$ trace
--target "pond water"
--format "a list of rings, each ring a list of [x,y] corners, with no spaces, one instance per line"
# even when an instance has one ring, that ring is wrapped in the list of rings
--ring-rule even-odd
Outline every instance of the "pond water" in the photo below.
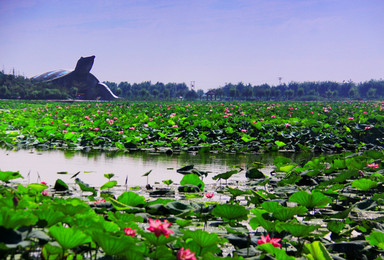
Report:
[[[30,183],[44,181],[50,185],[54,185],[55,181],[59,178],[68,183],[74,183],[73,175],[80,172],[76,178],[80,178],[84,182],[97,187],[101,186],[108,181],[103,175],[107,173],[114,173],[115,175],[112,180],[116,180],[119,185],[124,185],[128,177],[128,186],[145,186],[147,182],[151,185],[170,179],[175,183],[180,183],[183,176],[175,171],[183,166],[193,164],[195,168],[201,171],[209,171],[208,177],[203,180],[207,184],[213,184],[217,182],[211,179],[213,176],[234,169],[235,166],[245,169],[251,164],[255,162],[262,162],[267,166],[261,171],[266,174],[273,170],[272,163],[274,158],[279,155],[290,158],[294,161],[299,162],[303,160],[309,160],[314,155],[308,154],[286,153],[260,154],[239,154],[184,152],[177,154],[168,155],[164,153],[136,152],[104,152],[92,151],[88,152],[74,151],[48,150],[40,151],[34,150],[0,150],[0,170],[5,171],[19,171],[24,178],[23,183]],[[243,171],[231,177],[231,181],[245,181],[245,171]],[[150,170],[152,170],[148,178],[141,176]],[[65,172],[67,174],[58,174]]]

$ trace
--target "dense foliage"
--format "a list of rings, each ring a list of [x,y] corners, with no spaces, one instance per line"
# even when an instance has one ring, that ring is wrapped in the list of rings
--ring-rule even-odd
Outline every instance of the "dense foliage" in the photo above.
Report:
[[[236,84],[229,83],[222,87],[213,88],[212,90],[218,100],[316,100],[329,100],[366,99],[370,100],[384,97],[384,80],[371,80],[369,81],[357,84],[351,81],[340,83],[328,81],[322,82],[292,82],[275,86],[264,84],[254,86],[240,82]],[[138,83],[119,82],[103,82],[108,85],[112,92],[117,94],[120,98],[128,100],[163,100],[167,101],[184,99],[189,100],[207,99],[203,90],[197,90],[189,89],[185,83],[169,83],[165,84],[160,82],[154,84],[149,81]],[[76,85],[69,89],[49,83],[36,83],[22,76],[8,75],[0,72],[0,98],[5,99],[72,99],[76,98],[77,90]]]
[[[137,149],[160,149],[165,147],[170,149],[195,150],[199,149],[236,152],[250,152],[284,150],[340,151],[351,150],[383,149],[384,145],[383,132],[384,116],[383,103],[379,102],[245,102],[118,102],[93,102],[57,103],[0,101],[0,145],[8,147],[32,147],[78,149],[118,149],[122,150]]]
[[[25,99],[29,100],[42,99],[66,99],[72,96],[71,95],[70,90],[65,89],[58,86],[47,83],[39,83],[35,82],[22,76],[18,76],[7,74],[0,72],[0,99]]]
[[[106,174],[106,183],[100,188],[92,187],[76,178],[76,186],[69,185],[58,179],[55,184],[37,183],[18,184],[20,176],[18,172],[0,171],[0,233],[0,258],[5,259],[188,259],[269,259],[273,257],[277,259],[379,259],[383,258],[384,232],[382,208],[384,203],[383,190],[383,152],[368,151],[363,153],[347,153],[329,156],[321,156],[298,164],[284,157],[276,157],[273,163],[275,170],[270,174],[263,174],[263,165],[256,162],[246,166],[247,183],[231,182],[231,176],[239,174],[241,170],[218,174],[212,178],[220,180],[217,185],[206,187],[198,175],[199,171],[190,166],[177,170],[184,176],[180,184],[163,181],[170,187],[147,191],[137,187],[123,188],[111,179],[114,174]],[[221,185],[221,179],[226,179],[226,185]]]
[[[314,100],[318,100],[363,99],[375,99],[384,97],[384,80],[371,80],[369,81],[357,84],[351,81],[340,83],[328,81],[320,82],[291,82],[287,84],[281,84],[276,86],[272,86],[265,84],[254,86],[248,84],[246,85],[241,82],[237,84],[233,84],[229,83],[222,87],[215,89],[216,94],[221,98],[227,98],[241,100],[250,100],[254,99],[261,100]]]

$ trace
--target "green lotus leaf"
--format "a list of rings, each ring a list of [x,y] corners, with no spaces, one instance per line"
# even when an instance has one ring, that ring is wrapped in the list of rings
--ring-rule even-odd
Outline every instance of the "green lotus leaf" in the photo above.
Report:
[[[80,230],[76,228],[68,228],[61,226],[52,226],[49,230],[50,235],[65,249],[69,249],[74,248],[83,244],[91,242],[91,238]]]
[[[218,253],[222,250],[217,246],[224,241],[223,239],[219,238],[217,233],[210,233],[206,231],[199,229],[194,231],[190,230],[184,230],[181,232],[185,235],[183,237],[186,242],[186,248],[188,248],[193,252],[198,252],[201,254],[195,254],[198,255],[203,256],[206,252]]]
[[[167,203],[165,206],[171,213],[176,215],[189,212],[193,210],[194,208],[189,204],[178,201],[172,201],[174,202]]]
[[[106,173],[108,174],[104,174],[104,176],[105,178],[110,179],[116,175],[113,173]]]
[[[212,211],[212,215],[216,216],[217,217],[221,217],[222,219],[231,221],[236,220],[247,220],[249,212],[244,206],[240,205],[223,204],[221,205],[217,205]]]
[[[8,229],[16,229],[20,227],[33,225],[37,223],[38,219],[31,211],[9,209],[1,209],[0,212],[0,226],[4,227]]]
[[[184,176],[180,182],[181,185],[194,185],[198,187],[202,190],[203,190],[205,186],[204,182],[200,179],[198,175],[194,174],[186,174],[188,175],[184,175]]]
[[[115,181],[109,181],[101,186],[100,189],[101,190],[108,189],[113,187],[117,185],[117,181],[113,180]]]
[[[376,246],[383,250],[384,250],[384,233],[379,231],[373,230],[370,234],[366,239],[368,240],[370,245]]]
[[[176,240],[176,238],[175,237],[170,235],[168,238],[163,235],[161,235],[158,237],[157,238],[153,232],[142,232],[144,231],[140,232],[141,236],[144,238],[152,245],[158,246],[165,245],[172,242]]]
[[[239,173],[239,171],[237,170],[230,170],[232,171],[228,171],[217,175],[211,178],[214,180],[217,180],[222,179],[227,180],[233,175]]]
[[[149,170],[149,171],[142,175],[142,177],[146,177],[150,175],[149,174],[153,171],[151,170]]]
[[[298,237],[305,237],[309,236],[310,233],[320,227],[320,225],[309,225],[294,223],[281,223],[280,221],[279,226],[279,228],[286,231],[290,232],[293,236]]]
[[[340,233],[341,229],[342,231],[346,225],[344,221],[332,220],[328,222],[327,225],[328,230],[330,230],[332,232],[337,234]]]
[[[277,140],[276,139],[275,144],[280,148],[286,145],[285,143]]]
[[[185,166],[176,170],[178,173],[185,172],[187,172],[193,169],[194,167],[194,165],[188,165],[186,166]]]
[[[305,256],[310,260],[331,260],[333,259],[327,250],[322,243],[318,241],[314,241],[314,242],[305,244],[305,247],[309,253]]]
[[[92,235],[93,240],[95,241],[98,246],[100,246],[105,253],[110,256],[122,255],[127,251],[133,251],[139,254],[144,251],[143,248],[143,244],[139,244],[137,239],[130,236],[115,236],[111,234],[103,232],[95,231]]]
[[[250,219],[249,221],[249,225],[254,229],[259,228],[257,227],[261,226],[268,232],[273,232],[277,231],[276,226],[277,223],[279,223],[279,221],[273,221],[267,220],[262,217],[262,214],[257,214],[255,217]]]
[[[265,244],[258,245],[257,248],[274,256],[276,258],[274,259],[285,260],[293,260],[296,258],[292,256],[288,256],[284,249],[282,249],[275,247],[270,243],[263,243]]]
[[[76,178],[75,181],[75,183],[79,186],[82,191],[87,192],[92,192],[93,196],[96,196],[97,192],[95,189],[96,188],[91,187],[87,184],[82,181],[78,178]]]
[[[135,193],[136,192],[128,191],[130,192],[125,192],[120,195],[117,200],[121,203],[122,203],[129,206],[135,207],[140,206],[140,207],[146,205],[146,201],[144,196],[141,196]]]
[[[0,171],[0,181],[6,182],[6,183],[13,179],[24,178],[18,173],[20,172],[6,171]]]
[[[167,185],[168,185],[168,186],[172,184],[174,182],[170,179],[166,180],[163,180],[162,182]]]
[[[42,250],[42,255],[44,259],[60,259],[62,258],[63,250],[57,242],[51,242],[53,243],[49,243],[45,244]]]
[[[62,180],[61,179],[57,179],[55,183],[54,188],[57,191],[67,191],[69,189],[67,184]]]
[[[303,207],[304,206],[290,207],[285,207],[281,205],[277,202],[271,201],[267,201],[269,202],[263,202],[261,205],[265,210],[271,213],[273,213],[272,216],[277,219],[281,221],[286,221],[292,218],[296,215],[303,215],[307,212],[307,208]]]
[[[324,207],[333,201],[332,200],[331,198],[319,192],[312,191],[312,193],[310,193],[306,191],[298,191],[291,195],[289,199],[290,202],[295,202],[302,206],[309,208],[320,207],[318,208]]]
[[[74,199],[69,199],[63,200],[65,199],[56,200],[56,204],[51,204],[55,211],[62,212],[64,215],[69,216],[73,216],[77,214],[82,214],[86,212],[92,211],[89,205],[87,204],[83,201],[77,198],[72,198]]]
[[[46,189],[48,186],[44,184],[34,183],[27,185],[27,188],[32,190],[36,192],[37,193],[39,193]]]
[[[61,221],[65,216],[62,212],[54,210],[54,209],[48,207],[44,207],[34,211],[35,215],[39,218],[39,222],[43,221],[46,222],[43,226],[45,226],[49,227]]]
[[[363,179],[358,179],[353,181],[351,185],[351,187],[352,187],[356,188],[360,190],[367,191],[378,186],[378,182],[377,181],[369,180],[371,179],[361,178]]]
[[[256,168],[251,168],[246,171],[246,178],[255,179],[265,178],[264,174],[259,170]]]

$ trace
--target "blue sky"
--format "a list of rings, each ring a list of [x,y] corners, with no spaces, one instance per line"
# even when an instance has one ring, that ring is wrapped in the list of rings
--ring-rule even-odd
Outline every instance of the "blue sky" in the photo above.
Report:
[[[293,81],[336,81],[351,80],[358,82],[384,78],[384,1],[380,0],[199,0],[192,1],[179,0],[33,0],[0,0],[0,68],[9,73],[13,68],[21,74],[29,77],[56,69],[73,69],[81,56],[96,55],[96,60],[92,72],[101,81],[140,83],[144,81],[161,82],[184,82],[188,85],[195,80],[196,88],[205,90],[222,86],[227,82],[237,83],[241,81],[255,85],[265,83],[276,85],[280,76],[285,83]]]

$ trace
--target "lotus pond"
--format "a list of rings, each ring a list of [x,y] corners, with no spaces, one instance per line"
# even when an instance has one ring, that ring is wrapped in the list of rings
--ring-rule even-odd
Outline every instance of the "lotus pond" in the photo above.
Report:
[[[232,152],[231,157],[242,157],[247,152],[284,150],[333,152],[298,159],[280,154],[267,161],[254,157],[248,160],[233,161],[224,167],[208,170],[188,157],[165,170],[178,174],[179,178],[172,177],[154,181],[157,171],[145,170],[138,175],[150,185],[134,185],[124,172],[123,179],[113,172],[103,174],[104,182],[99,185],[90,184],[92,178],[86,178],[86,170],[59,175],[54,171],[55,181],[23,177],[18,170],[7,170],[1,166],[0,209],[0,258],[46,259],[296,259],[381,259],[384,251],[383,202],[383,167],[382,102],[282,103],[140,103],[91,103],[77,104],[2,102],[0,133],[2,146],[8,149],[1,158],[10,156],[14,149],[27,148],[34,153],[39,149],[91,150],[120,151],[145,150],[168,153],[171,158],[183,150],[193,157],[204,153],[214,157],[216,152]]]

